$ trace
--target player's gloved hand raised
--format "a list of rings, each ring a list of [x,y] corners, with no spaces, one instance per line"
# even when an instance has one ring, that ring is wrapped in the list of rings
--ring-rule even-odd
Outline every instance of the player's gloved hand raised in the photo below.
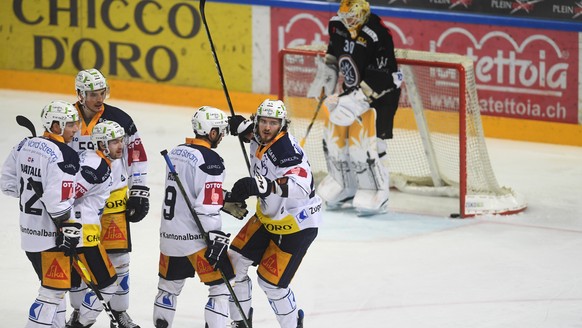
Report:
[[[238,180],[234,185],[231,191],[232,199],[239,201],[243,201],[252,196],[258,196],[264,198],[270,195],[273,190],[273,181],[263,176],[259,175],[255,175],[255,177],[245,177]]]
[[[230,233],[225,233],[221,231],[217,230],[212,230],[207,233],[207,248],[205,254],[205,256],[210,265],[214,267],[214,270],[221,269],[223,264],[228,260],[227,249],[230,242]]]
[[[71,256],[75,250],[79,242],[81,234],[81,230],[82,226],[81,223],[75,222],[66,221],[61,223],[60,223],[56,238],[55,244],[60,250],[64,252],[65,256]]]
[[[252,136],[252,132],[254,128],[254,123],[250,120],[245,119],[242,115],[235,115],[228,118],[229,129],[230,133],[234,136],[238,136],[244,142],[249,143]]]
[[[227,213],[240,220],[244,219],[244,217],[248,214],[247,205],[244,200],[240,201],[233,199],[231,192],[226,192],[225,194],[223,208],[222,206],[221,210]]]
[[[136,185],[132,187],[129,193],[129,197],[126,204],[126,217],[128,221],[133,222],[139,222],[146,216],[149,211],[149,189],[148,187]]]

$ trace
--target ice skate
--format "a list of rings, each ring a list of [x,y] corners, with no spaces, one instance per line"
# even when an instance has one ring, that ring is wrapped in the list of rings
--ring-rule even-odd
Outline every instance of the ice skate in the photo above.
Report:
[[[119,328],[140,328],[140,326],[134,323],[130,316],[128,315],[126,311],[120,311],[122,312],[115,311],[113,310],[112,312],[114,316],[117,320],[118,322]],[[111,322],[110,327],[111,328],[115,328],[114,324],[112,323]]]

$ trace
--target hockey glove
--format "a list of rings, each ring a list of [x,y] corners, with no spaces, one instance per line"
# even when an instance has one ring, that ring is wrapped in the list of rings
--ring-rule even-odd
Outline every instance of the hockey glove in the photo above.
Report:
[[[221,210],[230,215],[240,220],[244,219],[244,217],[248,214],[247,205],[245,201],[237,201],[233,200],[231,192],[226,192],[225,195],[223,207],[222,206]]]
[[[137,185],[132,187],[129,193],[129,197],[127,201],[126,208],[126,217],[128,221],[133,222],[139,222],[146,216],[149,211],[149,188],[144,186],[139,186]]]
[[[81,223],[65,221],[60,224],[59,230],[57,234],[55,243],[60,250],[64,252],[65,256],[71,256],[74,252],[79,242],[81,234],[81,230],[82,226]]]
[[[254,128],[254,123],[250,120],[245,119],[242,115],[235,115],[230,117],[229,117],[228,121],[230,133],[234,136],[238,136],[244,143],[249,143],[252,136],[251,133]]]
[[[227,250],[230,240],[230,233],[225,233],[221,231],[217,230],[212,230],[207,233],[207,248],[205,254],[205,256],[210,265],[216,270],[221,268],[221,263],[228,259]]]
[[[239,201],[243,201],[252,196],[258,196],[264,198],[268,196],[272,192],[273,188],[273,182],[267,178],[263,176],[259,175],[255,175],[255,177],[245,177],[238,180],[234,185],[231,191],[232,199]]]

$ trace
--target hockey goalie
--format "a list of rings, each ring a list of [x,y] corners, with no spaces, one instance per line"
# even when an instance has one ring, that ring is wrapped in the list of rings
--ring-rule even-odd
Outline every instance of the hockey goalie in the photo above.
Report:
[[[308,97],[317,98],[324,94],[328,97],[325,102],[330,116],[325,124],[323,145],[328,174],[318,186],[318,194],[325,200],[328,210],[347,208],[354,208],[359,215],[372,215],[386,212],[389,198],[389,173],[382,163],[386,154],[386,139],[392,139],[393,118],[397,110],[403,76],[398,70],[394,50],[394,45],[390,32],[378,16],[370,12],[369,4],[364,0],[341,0],[337,15],[331,18],[328,29],[330,39],[325,57],[318,60],[316,76],[308,91]],[[340,93],[334,93],[339,75],[343,80]]]

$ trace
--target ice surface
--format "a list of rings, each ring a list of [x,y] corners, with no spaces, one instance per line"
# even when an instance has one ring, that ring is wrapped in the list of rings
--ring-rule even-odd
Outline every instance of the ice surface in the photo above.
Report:
[[[487,139],[492,164],[499,182],[525,194],[530,206],[524,213],[505,217],[492,216],[466,220],[446,218],[455,202],[447,199],[433,199],[392,193],[390,206],[398,211],[376,217],[360,218],[349,212],[325,212],[325,221],[318,238],[309,251],[292,283],[299,306],[305,310],[305,327],[444,327],[552,327],[582,327],[582,148]],[[135,119],[149,156],[149,184],[151,188],[151,211],[145,220],[132,226],[133,244],[131,271],[132,288],[130,314],[142,327],[153,327],[152,318],[153,300],[157,292],[158,234],[165,164],[159,152],[183,142],[186,136],[192,136],[190,118],[195,109],[123,101],[110,99],[111,104],[124,109]],[[18,223],[18,203],[16,199],[0,195],[3,228],[0,232],[0,285],[5,289],[0,298],[1,327],[24,327],[29,307],[36,296],[39,285],[29,261],[21,250]],[[40,131],[39,114],[43,106],[55,98],[73,102],[75,96],[0,90],[0,107],[2,111],[0,146],[3,161],[9,149],[29,133],[15,123],[15,116],[20,114],[31,118]],[[179,300],[174,328],[204,327],[203,311],[208,289],[195,278],[189,280]],[[228,188],[247,172],[237,139],[228,136],[218,148],[226,163]],[[255,328],[278,327],[270,306],[260,288],[254,288]],[[224,215],[224,229],[235,234],[243,223]],[[106,316],[102,314],[93,328],[109,327]]]

